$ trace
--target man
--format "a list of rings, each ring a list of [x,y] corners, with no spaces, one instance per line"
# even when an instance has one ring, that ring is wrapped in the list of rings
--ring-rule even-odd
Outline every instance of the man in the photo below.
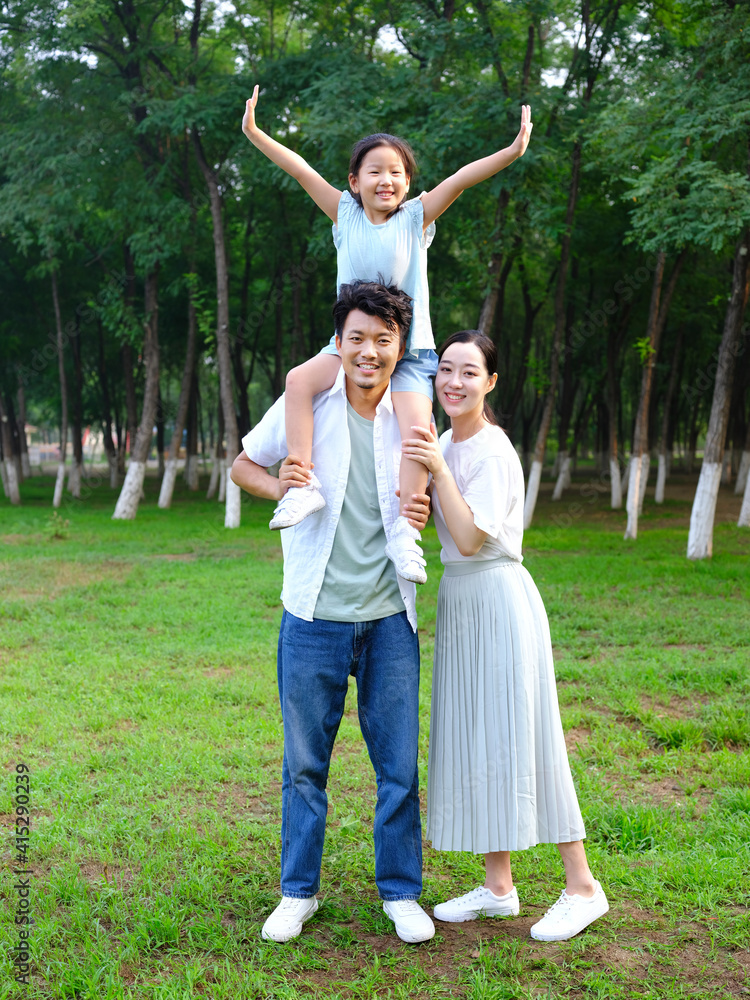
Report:
[[[315,397],[312,461],[326,496],[326,506],[282,534],[284,556],[283,615],[278,646],[278,681],[284,729],[281,881],[282,901],[263,926],[262,938],[281,942],[296,937],[316,910],[327,807],[326,786],[332,748],[344,709],[349,675],[356,677],[360,724],[377,777],[378,793],[374,824],[376,882],[386,912],[402,940],[415,943],[434,937],[434,924],[417,902],[423,886],[417,764],[419,660],[414,585],[398,577],[385,552],[386,532],[399,514],[395,488],[400,450],[399,427],[391,402],[389,380],[403,349],[411,318],[411,299],[399,290],[367,281],[342,286],[334,310],[336,342],[343,366],[333,387]],[[279,500],[289,488],[304,488],[310,475],[293,455],[286,456],[283,396],[243,440],[244,451],[233,464],[232,480],[253,495]],[[409,511],[417,527],[425,526],[429,498],[415,497]],[[265,470],[283,458],[277,480]]]

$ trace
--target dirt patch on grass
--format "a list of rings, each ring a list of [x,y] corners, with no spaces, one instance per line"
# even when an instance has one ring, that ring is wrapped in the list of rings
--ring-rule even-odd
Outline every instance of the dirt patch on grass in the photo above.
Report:
[[[196,553],[178,553],[176,554],[154,554],[149,557],[152,559],[157,560],[191,562],[196,561],[198,557]]]
[[[587,727],[572,727],[565,732],[565,741],[568,752],[572,752],[580,747],[585,746],[590,738],[591,734],[591,730]]]
[[[13,590],[13,598],[26,600],[55,599],[67,591],[82,588],[113,579],[123,582],[132,570],[132,564],[109,561],[105,564],[92,565],[74,561],[55,561],[45,565],[33,566],[40,572],[31,574],[31,563],[28,574],[21,576],[18,588]]]
[[[91,860],[86,860],[78,864],[79,873],[82,879],[90,884],[103,883],[111,887],[121,889],[132,884],[137,868],[120,866],[116,863],[102,862]]]
[[[355,914],[348,920],[333,923],[324,903],[314,921],[307,925],[303,934],[313,934],[321,947],[315,950],[316,968],[294,970],[286,979],[311,996],[328,996],[334,991],[344,997],[362,996],[361,985],[365,976],[374,993],[381,987],[392,990],[416,975],[429,979],[429,986],[410,989],[410,997],[431,1000],[436,997],[469,995],[471,970],[485,968],[488,975],[501,975],[512,942],[513,976],[524,988],[548,997],[553,966],[557,967],[551,986],[553,996],[587,997],[586,980],[592,968],[609,977],[630,995],[641,992],[647,984],[656,996],[661,988],[669,996],[676,977],[687,991],[706,995],[747,997],[748,952],[713,947],[709,928],[694,922],[671,928],[659,914],[616,903],[609,915],[574,941],[554,943],[534,942],[529,933],[532,925],[541,915],[543,910],[512,919],[488,919],[460,924],[436,923],[436,938],[420,946],[401,944],[392,933],[375,934]],[[381,982],[372,976],[376,958],[382,974]]]
[[[608,785],[622,801],[628,800],[637,804],[665,807],[675,806],[681,808],[691,803],[695,804],[700,814],[712,803],[715,794],[714,790],[692,783],[687,777],[670,775],[659,778],[638,777],[626,777],[621,774],[608,774]]]

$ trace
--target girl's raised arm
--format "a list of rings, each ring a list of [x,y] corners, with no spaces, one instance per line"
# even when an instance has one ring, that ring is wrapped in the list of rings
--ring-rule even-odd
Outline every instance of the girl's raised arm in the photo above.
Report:
[[[273,162],[298,181],[303,188],[325,214],[336,224],[337,213],[341,192],[330,184],[298,154],[278,142],[258,128],[255,121],[255,108],[258,102],[259,86],[255,85],[252,97],[246,103],[246,108],[242,123],[242,131],[250,141]]]
[[[524,105],[522,109],[521,127],[515,140],[510,146],[495,153],[466,165],[431,190],[421,195],[424,211],[424,224],[425,228],[442,214],[458,197],[465,190],[495,175],[524,154],[528,145],[533,126],[531,122],[530,106]]]

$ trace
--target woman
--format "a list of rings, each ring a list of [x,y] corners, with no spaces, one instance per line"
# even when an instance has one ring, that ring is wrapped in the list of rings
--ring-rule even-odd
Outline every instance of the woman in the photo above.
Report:
[[[441,348],[435,390],[452,425],[439,442],[432,428],[414,427],[419,437],[403,442],[403,453],[426,466],[432,474],[433,509],[445,568],[439,591],[435,647],[428,783],[427,835],[437,849],[470,851],[485,854],[486,878],[484,885],[435,907],[435,918],[456,923],[480,916],[517,915],[520,903],[511,876],[510,851],[556,842],[565,868],[566,887],[557,901],[531,929],[532,938],[549,941],[569,939],[609,909],[606,895],[590,872],[582,842],[585,832],[573,784],[559,715],[548,621],[539,593],[521,562],[524,496],[521,464],[505,433],[497,426],[485,399],[496,383],[496,350],[491,340],[474,330],[453,334]]]

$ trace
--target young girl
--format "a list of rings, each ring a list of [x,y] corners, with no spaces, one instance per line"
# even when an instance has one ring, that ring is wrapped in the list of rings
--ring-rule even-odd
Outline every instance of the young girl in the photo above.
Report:
[[[418,199],[405,200],[417,167],[409,144],[393,135],[378,134],[361,139],[353,148],[348,177],[351,193],[342,192],[323,179],[303,158],[258,129],[255,118],[259,86],[247,102],[242,131],[258,149],[300,183],[317,205],[333,222],[333,237],[337,252],[337,287],[354,280],[381,281],[401,287],[413,300],[413,319],[404,355],[391,381],[393,403],[403,438],[414,424],[429,425],[432,402],[431,376],[435,374],[436,358],[429,314],[426,254],[434,235],[434,222],[464,190],[496,174],[525,153],[531,133],[530,108],[523,105],[520,132],[511,146],[465,166]],[[274,513],[270,528],[290,527],[326,504],[310,464],[313,432],[312,397],[333,385],[340,366],[333,339],[317,356],[290,372],[287,378],[285,404],[288,451],[300,461],[299,489],[288,490]],[[418,531],[410,525],[402,507],[415,494],[425,492],[428,474],[422,465],[402,456],[400,471],[401,514],[388,538],[386,553],[402,577],[422,584],[426,579]]]
[[[532,938],[545,941],[565,940],[608,911],[606,895],[589,870],[582,839],[586,835],[570,771],[558,707],[549,627],[541,596],[521,562],[524,489],[521,465],[514,448],[496,423],[484,398],[496,385],[496,348],[490,339],[473,330],[451,336],[441,349],[435,384],[438,399],[451,420],[451,427],[438,442],[431,427],[413,427],[420,437],[402,440],[403,453],[433,474],[432,501],[444,569],[438,596],[428,769],[427,836],[437,849],[470,851],[485,854],[486,878],[484,885],[434,908],[435,918],[456,923],[480,916],[517,915],[520,902],[511,875],[510,852],[543,843],[556,843],[565,868],[566,890],[531,931]]]

